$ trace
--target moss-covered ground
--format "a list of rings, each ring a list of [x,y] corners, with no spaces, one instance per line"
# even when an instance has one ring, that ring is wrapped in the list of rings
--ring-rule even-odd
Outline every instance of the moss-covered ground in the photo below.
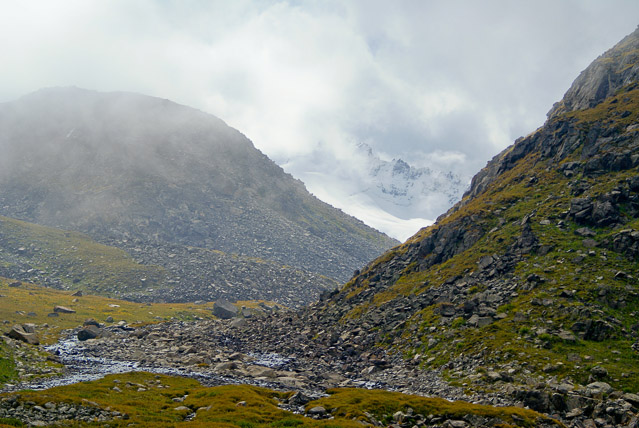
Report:
[[[106,376],[100,380],[53,388],[43,391],[23,391],[19,393],[21,401],[43,406],[48,402],[97,406],[126,414],[126,418],[106,422],[110,427],[129,426],[164,427],[293,427],[298,426],[321,427],[361,427],[361,421],[368,421],[367,413],[384,422],[391,422],[393,413],[411,408],[417,414],[458,418],[473,415],[500,420],[504,426],[531,427],[542,421],[551,425],[555,422],[535,412],[525,409],[508,407],[498,408],[390,392],[355,389],[331,389],[328,397],[308,403],[306,409],[321,405],[331,414],[332,419],[316,420],[281,409],[277,405],[293,394],[245,385],[229,385],[214,387],[204,387],[195,380],[139,372]],[[71,426],[104,426],[105,422],[79,423]]]

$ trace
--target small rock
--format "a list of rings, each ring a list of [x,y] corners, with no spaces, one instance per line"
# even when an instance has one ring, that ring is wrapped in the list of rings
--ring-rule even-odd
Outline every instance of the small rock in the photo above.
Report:
[[[315,406],[308,411],[308,414],[312,416],[322,416],[326,414],[326,410],[324,407],[320,406]]]
[[[72,309],[62,306],[55,306],[53,310],[55,314],[56,313],[65,313],[67,314],[76,313],[76,311]]]
[[[83,324],[85,326],[94,325],[92,326],[100,327],[100,326],[99,322],[92,318],[88,318],[90,319],[85,320]]]
[[[613,389],[608,383],[604,382],[594,382],[586,385],[586,391],[587,395],[592,396],[598,396],[603,394],[607,394],[612,393]]]
[[[558,337],[564,341],[573,343],[577,340],[574,334],[573,335],[570,331],[564,330],[560,330]]]
[[[607,377],[608,375],[608,370],[603,367],[599,366],[595,366],[590,370],[592,375],[597,378],[601,379]]]
[[[228,361],[230,362],[224,362],[217,364],[214,368],[215,371],[219,371],[236,370],[238,367],[237,363],[232,361]]]
[[[592,237],[596,236],[596,233],[590,229],[586,227],[582,227],[575,230],[575,234],[576,234],[583,237]]]

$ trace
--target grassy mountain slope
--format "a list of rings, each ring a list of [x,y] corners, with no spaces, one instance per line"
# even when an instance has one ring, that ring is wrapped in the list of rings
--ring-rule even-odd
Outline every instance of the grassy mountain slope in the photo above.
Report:
[[[639,391],[639,262],[639,33],[639,29],[592,64],[575,83],[560,106],[553,109],[545,125],[499,154],[476,176],[466,197],[433,225],[368,265],[339,291],[334,293],[318,308],[323,318],[332,319],[343,332],[368,324],[376,334],[376,342],[401,352],[421,363],[424,368],[441,370],[449,381],[475,391],[497,390],[521,398],[526,404],[548,410],[552,405],[535,402],[528,391],[537,387],[586,393],[584,385],[601,380],[620,390],[635,393]],[[587,89],[604,87],[607,91],[600,90],[588,97]],[[588,101],[587,107],[575,101],[574,97]],[[534,395],[548,401],[550,395]]]

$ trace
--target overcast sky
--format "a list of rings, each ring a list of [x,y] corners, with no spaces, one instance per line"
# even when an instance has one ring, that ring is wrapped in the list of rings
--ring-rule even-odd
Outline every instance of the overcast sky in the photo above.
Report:
[[[212,113],[247,135],[258,148],[296,176],[302,176],[318,151],[346,166],[356,144],[364,141],[382,158],[400,157],[417,166],[434,165],[470,177],[510,143],[540,126],[553,103],[559,100],[580,71],[639,24],[639,1],[631,0],[376,1],[372,0],[275,1],[257,0],[192,1],[186,0],[20,1],[0,0],[0,102],[10,100],[43,87],[71,85],[103,91],[131,91],[162,97]],[[313,193],[326,196],[336,193],[319,182],[306,184]]]

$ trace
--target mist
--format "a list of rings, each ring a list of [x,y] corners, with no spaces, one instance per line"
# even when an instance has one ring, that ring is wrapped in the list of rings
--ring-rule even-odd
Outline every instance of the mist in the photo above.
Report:
[[[9,101],[43,87],[74,86],[103,91],[129,91],[165,98],[216,115],[247,136],[259,150],[285,167],[286,171],[303,180],[312,193],[333,195],[332,203],[350,213],[352,203],[340,189],[349,185],[343,181],[310,181],[315,172],[307,168],[318,146],[337,161],[321,172],[329,176],[335,168],[344,176],[349,163],[339,164],[363,142],[386,160],[403,159],[416,168],[429,167],[443,173],[452,172],[467,180],[515,139],[533,131],[545,121],[545,115],[584,67],[636,27],[639,5],[634,1],[541,1],[525,3],[496,0],[484,2],[402,2],[391,6],[384,1],[322,2],[249,1],[227,2],[168,2],[116,0],[102,3],[76,1],[3,4],[0,23],[8,37],[1,38],[0,46],[4,55],[0,101]],[[434,219],[436,214],[424,211],[417,218]],[[370,210],[382,209],[376,201]]]

